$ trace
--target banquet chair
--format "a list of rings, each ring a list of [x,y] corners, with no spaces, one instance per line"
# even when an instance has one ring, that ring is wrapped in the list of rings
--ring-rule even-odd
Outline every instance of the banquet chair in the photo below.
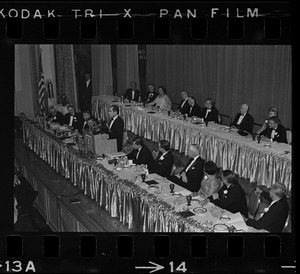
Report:
[[[286,135],[288,144],[292,144],[292,134],[291,130],[287,129],[286,131]]]
[[[248,208],[248,215],[254,219],[257,213],[259,207],[260,201],[260,196],[256,191],[254,188],[251,194],[250,193]]]
[[[175,164],[174,163],[171,169],[170,175],[174,175],[175,173],[176,168],[177,168]]]
[[[128,134],[126,130],[124,130],[123,133],[123,141],[122,146],[124,147],[126,144],[128,140]]]

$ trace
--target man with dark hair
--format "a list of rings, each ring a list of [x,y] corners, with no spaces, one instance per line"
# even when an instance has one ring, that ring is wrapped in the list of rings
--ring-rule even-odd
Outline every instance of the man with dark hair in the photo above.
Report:
[[[67,107],[68,111],[69,112],[65,114],[64,119],[64,125],[72,128],[75,129],[79,130],[82,123],[82,119],[79,114],[80,113],[75,112],[75,109],[73,105],[68,105]]]
[[[264,229],[270,232],[275,233],[282,232],[289,212],[289,207],[288,202],[286,196],[286,186],[281,183],[274,183],[271,188],[269,193],[260,189],[258,186],[255,190],[262,195],[266,199],[272,202],[269,207],[265,209],[265,212],[262,217],[258,220],[256,220],[244,217],[244,219],[247,225],[255,228],[256,229]]]
[[[149,148],[145,145],[144,146],[143,139],[140,137],[135,137],[133,140],[133,150],[127,155],[128,159],[133,160],[133,163],[139,165],[145,164],[150,168],[153,166],[154,162],[152,154]]]
[[[201,112],[201,116],[200,117],[209,122],[212,121],[216,123],[219,123],[219,112],[215,106],[215,101],[211,98],[207,98],[205,103],[205,107],[203,108]]]
[[[263,131],[259,134],[266,137],[265,140],[269,140],[279,142],[287,143],[286,130],[286,128],[280,123],[280,119],[277,117],[270,117],[268,120],[268,124],[269,126]]]
[[[135,82],[131,82],[131,88],[127,89],[124,94],[124,99],[126,99],[134,101],[139,101],[140,95],[141,95],[139,90],[137,89],[136,88],[136,84]]]
[[[201,117],[201,107],[196,103],[196,99],[192,96],[189,96],[188,99],[188,103],[190,107],[189,109],[188,116],[189,117],[194,117],[192,116]]]
[[[117,150],[119,153],[122,149],[123,137],[124,127],[124,123],[123,119],[119,116],[119,107],[115,105],[112,105],[109,109],[108,113],[111,119],[111,121],[109,125],[109,139],[116,139],[117,143]]]
[[[181,94],[182,100],[179,105],[178,109],[181,114],[186,114],[188,115],[190,110],[190,106],[188,102],[188,98],[189,96],[187,91],[183,90],[182,89]]]
[[[153,167],[149,169],[149,173],[154,173],[158,174],[163,177],[166,177],[170,175],[174,161],[173,155],[170,151],[170,145],[169,141],[165,140],[161,140],[159,143],[159,153],[155,160],[154,166]]]
[[[201,185],[201,182],[204,174],[203,169],[204,171],[204,161],[200,156],[200,149],[198,145],[194,144],[189,146],[188,154],[190,158],[184,169],[181,171],[179,175],[175,176],[169,176],[168,179],[169,180],[191,191],[196,192],[200,189]]]
[[[92,82],[90,73],[86,72],[84,82],[82,82],[82,90],[79,90],[79,106],[81,111],[88,109],[91,109],[92,91]]]
[[[58,124],[63,125],[64,121],[64,116],[59,110],[58,112],[54,106],[51,106],[49,109],[50,114],[48,115],[47,120],[49,120],[54,123],[60,123]]]
[[[88,118],[87,122],[87,126],[86,130],[87,130],[94,135],[100,134],[102,133],[102,129],[101,129],[100,125],[97,125],[96,119],[92,117],[91,117],[89,118]]]
[[[92,117],[91,114],[90,110],[84,110],[82,114],[83,115],[80,126],[79,131],[81,134],[83,131],[84,130],[89,129],[88,122],[88,120]]]
[[[246,104],[242,104],[240,108],[240,113],[236,114],[235,118],[231,124],[231,127],[233,127],[237,128],[242,131],[246,131],[246,132],[251,134],[253,130],[254,124],[254,118],[248,113],[249,109],[248,105]]]

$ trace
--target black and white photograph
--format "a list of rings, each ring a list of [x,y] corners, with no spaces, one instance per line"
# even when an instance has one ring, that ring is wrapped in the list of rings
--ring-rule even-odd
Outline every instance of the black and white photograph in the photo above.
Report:
[[[291,221],[292,203],[292,49],[290,45],[255,45],[115,44],[16,44],[14,48],[15,59],[14,134],[14,231],[19,232],[91,232],[224,233],[292,233]]]

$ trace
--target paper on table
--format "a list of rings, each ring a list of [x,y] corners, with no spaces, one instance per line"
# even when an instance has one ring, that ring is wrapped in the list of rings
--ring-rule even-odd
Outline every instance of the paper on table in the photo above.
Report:
[[[183,195],[181,196],[186,196],[192,194],[192,192],[186,189],[184,189],[177,192]]]
[[[226,223],[232,225],[238,230],[248,231],[248,227],[245,222],[240,212],[238,212],[229,216],[232,219]]]
[[[116,157],[120,157],[125,155],[125,153],[123,152],[112,152],[110,153],[106,153],[107,156],[112,158]]]

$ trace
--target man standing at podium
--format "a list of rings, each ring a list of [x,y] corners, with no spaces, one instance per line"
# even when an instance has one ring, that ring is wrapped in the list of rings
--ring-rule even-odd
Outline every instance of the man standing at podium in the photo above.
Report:
[[[119,116],[119,107],[115,105],[112,105],[109,109],[108,113],[111,120],[109,126],[109,139],[116,139],[117,143],[117,149],[119,153],[122,149],[123,135],[124,127],[124,123],[123,119]]]

